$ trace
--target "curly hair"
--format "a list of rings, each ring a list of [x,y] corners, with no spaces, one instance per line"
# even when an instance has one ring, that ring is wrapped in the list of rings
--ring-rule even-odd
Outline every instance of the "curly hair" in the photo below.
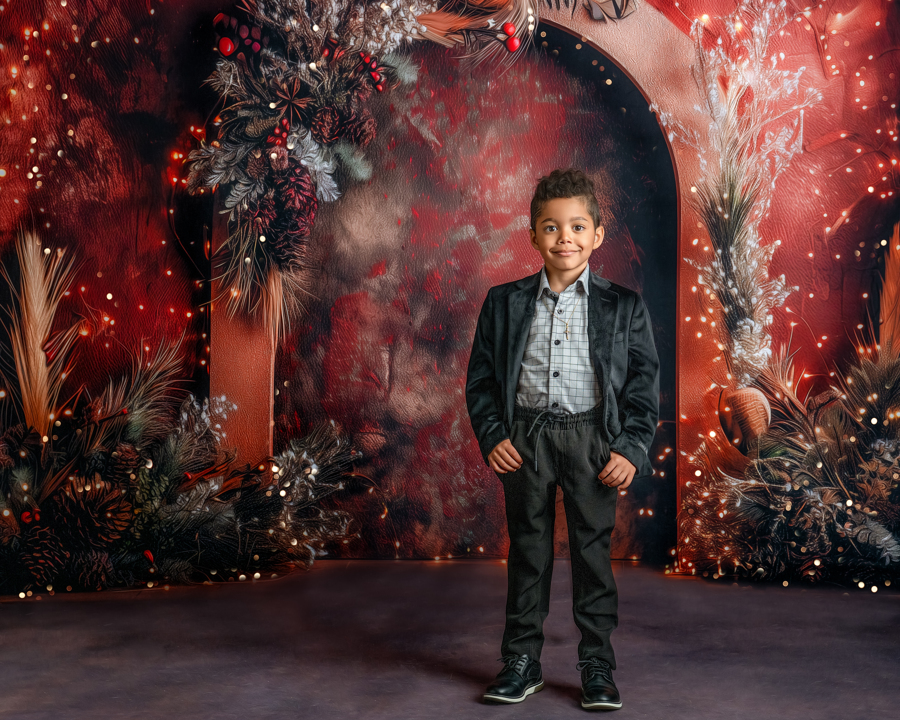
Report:
[[[546,203],[550,200],[560,198],[579,198],[584,201],[595,228],[600,226],[600,210],[595,194],[594,183],[583,171],[573,168],[566,169],[555,169],[549,175],[541,177],[535,190],[530,206],[531,222],[530,227],[534,230],[537,218]]]

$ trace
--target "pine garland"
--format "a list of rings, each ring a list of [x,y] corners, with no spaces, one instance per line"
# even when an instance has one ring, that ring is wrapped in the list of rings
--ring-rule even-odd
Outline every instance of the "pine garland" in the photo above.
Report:
[[[112,439],[83,456],[70,456],[80,448],[76,438],[84,428],[79,419],[57,426],[51,466],[46,467],[31,449],[39,439],[21,423],[4,430],[4,446],[12,451],[13,463],[2,466],[0,477],[0,593],[14,593],[51,587],[93,590],[115,587],[244,579],[285,573],[298,566],[310,566],[316,557],[327,553],[327,544],[352,537],[351,518],[344,511],[323,509],[321,502],[344,487],[355,453],[333,424],[322,425],[304,438],[292,440],[282,454],[265,458],[254,467],[235,468],[213,427],[221,411],[189,395],[156,422],[168,424],[169,432],[163,438],[138,438],[135,446]],[[50,475],[58,466],[72,467],[68,481],[37,505],[30,492],[34,477]],[[82,469],[95,468],[90,480]],[[135,434],[126,424],[121,434]]]
[[[415,19],[407,13],[387,13],[377,4],[348,2],[304,3],[292,1],[271,2],[248,0],[242,4],[247,16],[245,22],[219,14],[216,19],[221,57],[207,83],[222,97],[223,107],[219,114],[219,138],[189,154],[188,191],[193,193],[221,188],[223,211],[228,214],[229,236],[216,260],[229,312],[261,313],[274,341],[289,327],[291,315],[301,308],[306,279],[305,246],[312,228],[319,202],[332,202],[341,196],[335,176],[340,157],[331,148],[338,142],[350,143],[361,150],[368,146],[378,129],[369,107],[373,93],[386,91],[400,82],[383,56],[399,46],[401,37],[409,37]],[[390,31],[382,37],[377,29],[404,28]]]
[[[220,59],[207,82],[220,97],[223,106],[217,118],[218,138],[189,153],[188,192],[220,191],[229,234],[216,260],[223,298],[231,314],[259,312],[275,343],[289,326],[291,316],[303,308],[302,297],[307,294],[305,248],[319,203],[336,201],[341,194],[334,173],[342,163],[350,180],[367,179],[372,170],[363,153],[377,135],[377,123],[370,109],[373,95],[416,80],[416,68],[398,52],[415,39],[428,39],[447,46],[463,46],[473,61],[497,59],[505,65],[525,49],[535,27],[537,9],[524,0],[480,0],[474,3],[451,0],[243,0],[238,18],[219,13],[214,20]]]
[[[73,399],[57,406],[57,393],[22,392],[33,376],[34,364],[4,385],[11,390],[12,414],[21,419],[0,427],[0,594],[60,589],[97,590],[112,587],[251,579],[284,573],[297,566],[309,566],[330,544],[353,536],[350,516],[341,510],[325,509],[320,503],[343,488],[356,454],[334,423],[321,425],[304,437],[292,439],[284,452],[250,466],[236,467],[219,430],[224,414],[235,409],[223,398],[200,400],[180,389],[182,360],[178,344],[162,345],[149,360],[136,353],[132,373],[113,381],[95,398],[79,391]],[[53,325],[53,307],[37,320],[16,301],[10,311],[7,331],[20,337],[17,353],[37,358],[45,336],[31,327]],[[67,282],[53,280],[52,273],[23,273],[21,296],[42,297],[49,286],[65,293]],[[70,368],[70,343],[46,367],[43,387],[60,388]],[[19,263],[33,261],[34,248],[18,243]],[[47,435],[40,433],[28,418],[47,418]],[[21,398],[31,398],[28,413]]]
[[[772,406],[774,423],[760,439],[758,457],[748,460],[711,441],[704,444],[695,458],[702,474],[687,484],[679,519],[682,548],[681,569],[719,576],[736,574],[754,578],[871,584],[900,579],[900,350],[889,342],[861,355],[842,383],[818,395],[801,399],[796,393],[797,383],[790,356],[781,350],[758,380]]]

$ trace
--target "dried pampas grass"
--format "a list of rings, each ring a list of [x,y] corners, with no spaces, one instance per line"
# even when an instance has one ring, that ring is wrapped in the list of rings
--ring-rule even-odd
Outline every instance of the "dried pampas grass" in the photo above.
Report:
[[[19,409],[25,422],[42,436],[46,436],[54,419],[59,416],[61,408],[59,401],[63,383],[70,368],[70,357],[80,327],[76,324],[52,335],[54,320],[59,303],[74,279],[76,268],[73,260],[65,259],[65,249],[42,248],[39,238],[33,233],[20,232],[16,239],[15,247],[20,271],[18,288],[4,266],[0,270],[9,285],[14,298],[15,308],[8,310],[9,323],[5,325],[8,334],[17,377]],[[6,384],[14,390],[13,384]]]

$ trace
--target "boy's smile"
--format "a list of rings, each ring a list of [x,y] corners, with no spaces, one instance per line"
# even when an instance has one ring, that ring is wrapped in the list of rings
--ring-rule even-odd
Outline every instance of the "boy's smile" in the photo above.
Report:
[[[554,292],[560,292],[577,279],[587,264],[592,251],[602,244],[604,233],[603,225],[595,227],[584,201],[580,197],[568,198],[556,198],[546,202],[535,222],[535,228],[530,231],[532,244],[540,253],[544,261],[549,284]]]

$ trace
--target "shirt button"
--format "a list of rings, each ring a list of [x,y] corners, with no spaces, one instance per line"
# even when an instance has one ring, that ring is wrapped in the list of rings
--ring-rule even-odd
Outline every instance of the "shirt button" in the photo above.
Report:
[[[558,402],[553,402],[551,405],[552,408],[557,408],[559,404]]]
[[[555,345],[559,345],[561,341],[558,339],[557,339],[553,341]]]
[[[563,310],[562,312],[562,309],[558,309],[560,310],[557,310],[558,314],[562,314]]]
[[[554,373],[553,371],[553,377],[558,377],[560,375],[559,371],[555,371]]]

